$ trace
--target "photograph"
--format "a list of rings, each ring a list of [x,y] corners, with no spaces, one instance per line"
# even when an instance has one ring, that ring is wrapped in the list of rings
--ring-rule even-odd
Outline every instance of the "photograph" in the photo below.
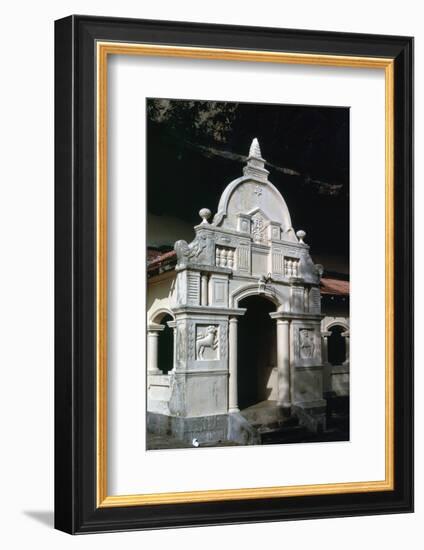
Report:
[[[333,0],[290,2],[164,0],[160,2],[19,0],[3,4],[1,114],[2,149],[0,197],[1,271],[1,452],[0,549],[9,550],[260,550],[265,544],[292,550],[364,550],[376,542],[382,550],[416,550],[424,546],[424,437],[424,349],[419,340],[424,331],[424,274],[424,219],[419,210],[424,201],[424,103],[424,88],[424,32],[422,3],[410,0],[383,4],[362,0],[347,5]]]
[[[146,98],[146,223],[147,227],[146,354],[146,446],[147,450],[349,441],[349,381],[350,369],[349,276],[350,204],[349,199],[350,107],[232,102],[192,99]]]
[[[225,10],[219,23],[108,16],[67,15],[55,21],[55,317],[54,379],[55,529],[73,534],[161,529],[408,513],[413,510],[413,51],[414,39],[395,30],[383,35],[375,17],[367,28],[358,12],[359,32],[326,27],[327,17],[304,27],[304,14],[290,29],[284,17],[277,26],[232,24]],[[310,542],[329,542],[325,534],[311,537]],[[343,526],[336,540],[347,540]],[[32,211],[33,203],[20,199]]]

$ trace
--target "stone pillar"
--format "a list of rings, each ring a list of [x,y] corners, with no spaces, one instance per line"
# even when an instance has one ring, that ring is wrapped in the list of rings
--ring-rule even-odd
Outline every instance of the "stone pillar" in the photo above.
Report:
[[[237,325],[238,321],[236,317],[231,317],[229,320],[229,384],[228,382],[229,390],[229,403],[228,407],[230,412],[239,412],[238,403],[237,380]]]
[[[322,343],[322,352],[323,374],[323,391],[324,395],[329,394],[332,390],[332,367],[328,361],[328,339],[331,335],[331,331],[321,331]]]
[[[208,275],[206,274],[202,274],[201,279],[201,305],[203,306],[207,306],[208,304]]]
[[[341,334],[345,339],[345,346],[346,354],[345,361],[342,363],[345,365],[349,364],[350,358],[350,331],[346,331]]]
[[[176,321],[168,321],[167,324],[173,331],[173,366],[170,372],[174,372],[176,368]]]
[[[288,408],[291,406],[290,390],[290,372],[289,349],[289,320],[277,319],[277,357],[278,379],[278,406]]]
[[[162,372],[158,367],[158,346],[159,334],[165,327],[161,325],[157,325],[153,326],[149,326],[147,334],[147,369],[149,374],[159,374]]]
[[[322,361],[324,365],[328,364],[328,337],[332,335],[330,331],[323,331],[321,332],[322,340]]]

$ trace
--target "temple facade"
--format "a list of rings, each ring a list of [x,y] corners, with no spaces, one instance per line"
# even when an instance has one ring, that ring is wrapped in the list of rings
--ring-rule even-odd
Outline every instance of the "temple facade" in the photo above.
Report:
[[[151,433],[170,434],[181,441],[216,442],[232,441],[241,444],[256,444],[260,439],[244,411],[256,403],[266,403],[268,409],[287,418],[295,418],[313,432],[325,429],[326,407],[325,392],[331,389],[331,370],[327,360],[326,338],[330,328],[321,312],[320,279],[324,268],[312,261],[304,231],[293,229],[288,208],[281,194],[269,179],[258,141],[254,138],[242,176],[229,183],[222,194],[215,215],[207,208],[200,209],[200,223],[194,228],[195,238],[191,243],[181,240],[175,242],[176,266],[172,273],[159,279],[149,288],[147,330],[147,389],[148,429]],[[160,339],[171,332],[169,370],[160,369]],[[344,336],[348,336],[348,324]]]

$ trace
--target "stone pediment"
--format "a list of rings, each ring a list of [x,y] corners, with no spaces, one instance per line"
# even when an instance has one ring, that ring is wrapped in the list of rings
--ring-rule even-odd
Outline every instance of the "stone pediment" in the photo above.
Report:
[[[237,221],[239,214],[250,215],[256,211],[260,210],[267,219],[279,224],[283,232],[287,233],[292,227],[291,219],[288,208],[283,198],[274,185],[270,182],[264,183],[256,180],[249,176],[244,176],[231,182],[224,191],[219,202],[217,213],[214,218],[213,224],[224,229],[237,230]]]
[[[309,247],[302,241],[305,235],[303,231],[294,232],[288,208],[280,192],[268,179],[268,171],[264,169],[265,162],[262,158],[257,140],[253,140],[244,175],[228,184],[220,199],[217,212],[211,224],[208,220],[212,214],[208,208],[202,208],[199,213],[203,221],[195,227],[196,238],[190,243],[178,241],[174,244],[177,255],[177,271],[188,269],[211,273],[218,278],[235,274],[239,277],[255,277],[271,274],[277,281],[286,283],[297,278],[309,284],[317,284],[319,278],[309,254]],[[194,275],[190,275],[191,279],[190,285],[194,288],[198,283],[194,279]]]
[[[268,217],[265,213],[260,207],[257,207],[246,213],[247,216],[252,217],[257,214],[263,217],[265,220],[270,221]]]
[[[259,145],[255,137],[252,143],[249,153],[248,161],[245,167],[243,176],[232,181],[225,189],[220,199],[217,212],[212,224],[223,229],[246,232],[240,226],[240,216],[253,217],[257,211],[261,213],[262,217],[280,227],[282,236],[292,242],[298,242],[292,227],[290,215],[287,205],[279,191],[268,179],[268,171],[264,169],[265,163],[261,156]]]

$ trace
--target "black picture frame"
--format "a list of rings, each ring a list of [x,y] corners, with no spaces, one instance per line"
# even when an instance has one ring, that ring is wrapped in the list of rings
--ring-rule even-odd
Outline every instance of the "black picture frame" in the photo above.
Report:
[[[396,513],[413,511],[413,39],[409,37],[234,26],[82,16],[73,15],[55,22],[55,524],[56,528],[72,534],[137,529],[146,529]],[[95,45],[98,40],[263,51],[277,51],[329,55],[389,58],[394,60],[394,304],[394,490],[369,492],[137,506],[97,507],[96,490],[96,139],[96,50]]]

